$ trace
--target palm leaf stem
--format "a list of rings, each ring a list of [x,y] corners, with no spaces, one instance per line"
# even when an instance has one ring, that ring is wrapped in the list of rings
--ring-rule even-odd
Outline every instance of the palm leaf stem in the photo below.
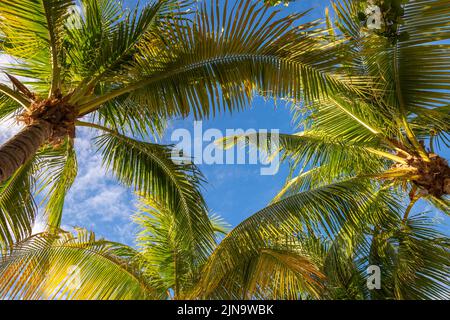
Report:
[[[28,110],[29,105],[31,102],[26,98],[22,95],[16,91],[12,89],[6,85],[0,83],[0,92],[6,95],[20,104],[26,109]]]
[[[398,56],[397,48],[395,48],[393,52],[394,56],[393,57],[393,67],[396,91],[399,104],[400,112],[401,123],[405,130],[406,135],[424,161],[430,162],[430,160],[422,145],[418,141],[415,135],[411,129],[407,120],[406,117],[405,105],[402,93],[401,88],[399,73],[397,60]]]

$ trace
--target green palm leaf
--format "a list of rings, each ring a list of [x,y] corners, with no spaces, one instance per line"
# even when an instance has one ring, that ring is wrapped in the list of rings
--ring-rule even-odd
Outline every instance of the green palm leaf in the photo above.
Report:
[[[384,285],[380,289],[370,293],[373,299],[435,299],[448,299],[450,295],[449,286],[448,271],[450,266],[448,262],[450,253],[446,236],[437,231],[435,224],[428,218],[420,215],[416,215],[401,223],[396,228],[382,229],[375,229],[370,247],[370,255],[367,256],[370,264],[380,265],[383,274]]]
[[[357,223],[363,210],[373,198],[371,189],[364,180],[349,180],[302,192],[283,199],[268,206],[245,220],[230,232],[214,252],[205,270],[205,276],[201,284],[207,294],[216,288],[227,273],[241,263],[244,257],[254,254],[262,248],[266,248],[274,239],[282,239],[287,235],[291,235],[304,230],[312,230],[330,236],[337,233],[345,222]]]
[[[278,242],[273,245],[268,245],[251,255],[247,255],[224,276],[216,287],[215,287],[203,297],[210,299],[297,299],[305,296],[319,298],[324,294],[324,287],[325,277],[318,267],[311,259],[309,253],[304,251],[301,245],[294,241],[287,243]]]
[[[7,119],[19,111],[21,107],[18,103],[9,97],[1,93],[0,94],[0,121],[6,120]]]
[[[448,45],[445,41],[450,38],[450,29],[445,16],[450,11],[445,0],[409,1],[403,5],[404,14],[396,32],[400,34],[407,33],[408,39],[398,40],[393,44],[384,38],[375,35],[366,37],[361,31],[358,15],[358,11],[364,11],[364,2],[356,2],[344,0],[336,2],[335,9],[338,19],[337,24],[343,33],[353,37],[350,52],[354,53],[355,62],[349,65],[356,74],[371,75],[378,78],[379,87],[382,91],[376,95],[384,100],[382,107],[399,117],[417,114],[425,114],[430,110],[447,105],[449,98],[447,82],[449,84]],[[427,124],[432,125],[432,120]],[[417,68],[420,64],[421,68]]]
[[[45,161],[46,167],[44,171],[40,173],[40,192],[46,191],[41,204],[45,204],[44,211],[44,216],[49,230],[60,228],[62,217],[65,198],[77,175],[77,162],[76,155],[72,141],[66,139],[63,145],[56,149],[51,150],[51,147],[43,152],[41,157],[42,161]]]
[[[124,9],[119,1],[111,0],[105,0],[99,1],[85,0],[80,3],[80,12],[72,12],[73,25],[67,27],[67,45],[69,46],[67,63],[70,68],[70,72],[74,78],[80,80],[75,96],[85,93],[93,88],[100,82],[106,83],[111,82],[111,78],[119,78],[124,76],[137,51],[137,45],[145,40],[144,36],[150,32],[154,32],[162,21],[170,17],[175,18],[186,5],[183,1],[177,5],[177,1],[167,0],[155,1],[147,4],[142,9],[137,6],[131,10]]]
[[[155,199],[166,206],[175,216],[176,223],[186,230],[185,236],[190,237],[196,234],[202,235],[213,234],[213,230],[207,215],[206,205],[199,189],[203,178],[196,167],[192,165],[177,165],[171,160],[172,152],[170,147],[139,141],[116,133],[112,133],[98,137],[97,143],[102,152],[104,159],[105,166],[111,170],[117,177],[119,181],[129,186],[133,186],[138,191]],[[198,250],[205,250],[205,256],[211,247],[205,247]]]
[[[164,104],[169,115],[186,115],[192,111],[195,117],[206,116],[215,110],[240,108],[249,102],[252,94],[256,91],[272,97],[292,97],[298,100],[302,94],[308,99],[323,97],[326,93],[339,88],[358,92],[365,86],[364,79],[351,79],[335,72],[339,60],[335,54],[339,44],[323,46],[321,34],[311,31],[317,24],[306,24],[299,28],[292,28],[297,20],[305,14],[298,14],[276,20],[274,14],[268,15],[267,8],[244,0],[229,12],[226,5],[221,6],[217,3],[209,8],[205,6],[192,18],[192,22],[180,22],[167,25],[158,36],[151,34],[141,43],[132,68],[128,70],[130,78],[124,86],[105,95],[86,102],[80,108],[82,114],[95,110],[107,101],[129,93],[131,98],[157,111],[159,105]]]
[[[32,175],[35,169],[35,164],[32,160],[25,164],[9,179],[0,186],[0,248],[3,253],[12,247],[15,242],[20,241],[30,235],[36,214],[36,206],[33,197],[33,192],[35,184],[35,180]]]
[[[0,14],[2,17],[1,31],[2,45],[0,52],[22,60],[23,64],[21,68],[11,68],[11,70],[20,71],[15,74],[32,77],[36,76],[38,80],[51,79],[51,95],[60,85],[60,73],[61,63],[60,59],[62,52],[62,40],[64,36],[64,24],[69,12],[68,8],[75,5],[74,0],[45,0],[33,1],[29,0],[23,1],[7,0],[0,3]]]
[[[15,245],[12,252],[1,257],[0,264],[0,296],[4,299],[125,299],[143,299],[153,297],[157,297],[134,262],[138,253],[129,247],[116,243],[103,240],[96,240],[94,234],[78,228],[76,236],[63,231],[54,234],[46,233],[37,234]]]
[[[158,202],[148,196],[140,198],[139,212],[135,215],[134,219],[141,229],[137,237],[137,241],[142,253],[141,265],[145,273],[155,281],[155,287],[159,288],[163,293],[172,292],[175,299],[183,298],[197,282],[202,268],[212,250],[216,245],[216,232],[223,232],[223,224],[218,218],[210,219],[205,211],[202,223],[212,225],[207,232],[200,233],[192,229],[187,229],[176,220],[177,214],[169,210],[168,206]]]

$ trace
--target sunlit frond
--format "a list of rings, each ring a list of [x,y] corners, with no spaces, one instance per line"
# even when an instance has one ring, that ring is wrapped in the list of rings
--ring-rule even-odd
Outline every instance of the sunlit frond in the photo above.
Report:
[[[351,180],[328,185],[320,188],[305,191],[285,198],[268,206],[245,220],[230,232],[214,252],[206,268],[202,284],[206,293],[210,293],[227,273],[241,263],[243,257],[253,254],[266,247],[275,239],[288,235],[292,235],[303,230],[316,230],[330,236],[338,232],[344,223],[355,223],[360,220],[361,213],[373,197],[372,191],[365,181]]]
[[[399,39],[393,42],[376,34],[362,32],[358,15],[358,11],[364,11],[365,2],[343,0],[335,2],[335,10],[338,17],[338,25],[343,33],[352,37],[351,46],[357,63],[352,64],[353,70],[359,74],[370,74],[378,77],[383,93],[376,96],[384,101],[380,107],[389,110],[398,117],[426,113],[430,110],[447,105],[450,98],[448,85],[450,77],[449,52],[447,41],[450,37],[450,30],[446,16],[450,13],[448,3],[444,0],[414,0],[404,3],[402,20],[395,33],[408,35],[405,39]]]
[[[35,180],[32,175],[35,169],[35,164],[34,159],[23,165],[10,179],[0,185],[0,250],[3,251],[10,249],[15,242],[20,241],[31,234],[32,228],[36,215],[36,206],[34,202],[33,193],[35,184]]]
[[[134,299],[157,298],[158,296],[148,284],[135,262],[138,253],[130,247],[116,243],[103,240],[96,240],[94,234],[78,228],[76,235],[67,232],[37,234],[15,245],[12,252],[1,257],[0,262],[0,296],[4,299],[95,299],[103,300],[112,299]]]
[[[235,267],[229,270],[226,276],[222,278],[220,282],[205,298],[212,299],[297,299],[307,297],[305,296],[319,298],[324,294],[324,289],[325,277],[319,268],[304,249],[301,244],[293,238],[286,242],[280,241],[261,249],[249,256],[245,255]]]
[[[78,11],[72,13],[72,25],[67,26],[67,46],[69,47],[67,60],[73,80],[81,82],[75,95],[83,94],[94,88],[99,82],[110,83],[126,75],[137,49],[137,45],[144,40],[144,36],[150,32],[156,32],[161,21],[180,14],[179,11],[186,6],[186,2],[182,1],[165,0],[151,1],[141,8],[137,6],[129,10],[125,9],[119,1],[111,0],[94,1],[90,0],[82,0]]]
[[[370,296],[374,299],[449,299],[450,295],[448,273],[450,266],[450,252],[445,235],[436,230],[436,224],[423,215],[416,215],[401,223],[394,228],[375,228],[372,241],[370,245],[370,254],[367,258],[369,264],[378,265],[382,269],[384,285],[380,289],[372,291]]]
[[[41,192],[46,192],[42,200],[42,204],[45,204],[44,212],[44,216],[47,226],[50,230],[54,228],[58,229],[61,224],[63,209],[66,195],[74,181],[77,174],[77,162],[76,155],[73,144],[73,141],[66,139],[63,145],[58,148],[54,149],[50,147],[42,153],[41,159],[45,162],[45,171],[40,173],[41,184],[40,185]]]
[[[216,228],[212,219],[210,222],[207,212],[203,213],[202,224],[211,224],[212,227],[199,233],[197,228],[186,229],[184,225],[177,223],[177,214],[169,210],[167,206],[147,196],[140,198],[139,212],[135,215],[134,220],[140,226],[140,231],[137,237],[137,241],[142,253],[142,267],[145,273],[155,280],[155,286],[159,287],[162,292],[168,292],[173,291],[173,297],[179,299],[186,295],[198,281],[201,269],[216,244],[216,238],[215,233],[222,230],[216,219]],[[191,223],[196,223],[195,218]]]
[[[186,115],[192,112],[195,117],[207,116],[219,110],[230,110],[239,109],[247,105],[254,92],[273,97],[289,97],[299,100],[304,97],[310,100],[324,96],[328,92],[339,89],[350,90],[356,94],[366,86],[365,79],[349,78],[336,71],[339,58],[336,53],[339,48],[339,43],[328,44],[324,42],[321,32],[312,30],[318,26],[317,22],[296,26],[297,21],[305,14],[295,14],[282,18],[277,18],[277,14],[270,14],[267,7],[246,0],[238,3],[230,10],[228,4],[213,3],[209,8],[206,4],[193,17],[193,22],[187,21],[168,25],[159,35],[152,35],[139,45],[139,54],[135,56],[136,62],[128,74],[136,79],[109,93],[87,102],[80,107],[82,113],[96,109],[109,100],[128,93],[132,99],[155,110],[161,105],[165,105],[168,115]]]
[[[0,53],[5,54],[14,59],[20,59],[20,64],[14,65],[7,67],[12,73],[34,79],[42,84],[50,85],[52,94],[60,86],[60,74],[65,20],[68,16],[69,12],[69,8],[75,5],[74,0],[41,0],[37,1],[29,0],[22,1],[12,0],[6,0],[1,2],[0,7],[0,34],[1,42]]]
[[[104,108],[99,109],[94,115],[94,121],[99,123],[104,126],[109,127],[122,134],[128,134],[145,139],[153,138],[155,140],[160,138],[163,134],[167,124],[167,120],[163,112],[159,110],[151,110],[145,106],[141,105],[130,99],[124,98],[119,98],[107,103]]]
[[[10,117],[17,113],[21,108],[20,104],[19,104],[12,99],[5,95],[1,93],[0,94],[0,121],[5,120]]]

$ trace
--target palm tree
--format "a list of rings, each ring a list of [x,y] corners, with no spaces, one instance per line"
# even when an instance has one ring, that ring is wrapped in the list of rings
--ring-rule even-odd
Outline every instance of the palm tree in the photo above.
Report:
[[[197,286],[196,296],[207,298],[232,299],[399,299],[450,299],[448,272],[450,254],[447,237],[438,230],[439,224],[424,213],[412,215],[405,220],[403,216],[405,208],[390,189],[370,190],[366,185],[345,181],[302,191],[268,206],[242,222],[223,239],[213,252],[202,270],[202,276]],[[368,272],[370,266],[380,267],[380,288],[372,290],[368,285],[372,281]]]
[[[430,216],[429,212],[412,214],[414,205],[422,198],[445,214],[449,214],[449,189],[450,173],[447,161],[436,153],[448,147],[449,117],[449,103],[448,84],[450,77],[448,61],[449,45],[440,41],[450,39],[447,19],[441,15],[450,11],[445,1],[432,0],[427,1],[410,1],[404,5],[403,24],[396,26],[395,36],[407,32],[408,37],[392,38],[378,33],[362,32],[358,12],[364,11],[364,2],[340,1],[334,5],[339,32],[350,39],[348,51],[349,62],[342,66],[349,72],[370,77],[372,92],[359,96],[341,92],[313,102],[308,108],[295,108],[295,116],[302,131],[294,134],[280,134],[279,139],[283,159],[291,161],[292,173],[284,187],[268,206],[245,221],[229,234],[233,240],[224,239],[215,251],[217,258],[207,269],[204,288],[213,288],[226,278],[236,265],[243,262],[244,253],[256,255],[258,249],[276,239],[290,236],[319,238],[332,243],[331,250],[325,256],[333,260],[331,269],[336,273],[327,277],[340,281],[337,297],[362,297],[403,299],[449,298],[449,282],[445,275],[448,271],[448,237],[438,231],[441,227]],[[367,266],[373,264],[380,266],[389,285],[379,291],[355,290]],[[223,142],[227,147],[244,137],[246,143],[253,143],[264,136],[229,137]],[[244,250],[240,243],[248,243]]]
[[[348,44],[349,60],[343,67],[348,72],[366,76],[371,79],[372,90],[360,96],[352,96],[345,92],[336,92],[323,99],[312,102],[307,108],[294,106],[294,118],[300,120],[297,126],[303,130],[293,134],[280,134],[280,152],[293,161],[294,169],[301,168],[301,173],[289,181],[275,200],[281,199],[285,195],[310,187],[356,177],[375,180],[379,183],[390,181],[394,187],[408,189],[412,205],[420,198],[425,198],[445,212],[449,213],[450,169],[446,160],[437,154],[449,147],[449,88],[450,75],[448,66],[449,45],[442,41],[450,38],[447,20],[442,17],[442,10],[450,10],[444,1],[430,0],[426,1],[410,1],[404,5],[403,24],[398,25],[395,34],[408,34],[408,40],[392,40],[378,35],[362,32],[357,13],[364,9],[365,2],[340,1],[334,5],[339,31],[352,40]],[[223,142],[229,145],[241,137],[230,137]],[[247,137],[248,144],[256,141],[254,137]]]
[[[231,7],[228,3],[209,6],[203,4],[191,13],[192,4],[188,1],[158,0],[132,10],[125,10],[117,0],[44,0],[6,0],[0,2],[0,54],[12,62],[2,67],[11,85],[0,83],[0,120],[15,117],[25,128],[0,147],[0,246],[3,251],[29,236],[36,212],[33,198],[38,191],[42,192],[49,229],[60,227],[64,198],[77,176],[77,163],[73,140],[77,127],[88,127],[99,132],[97,145],[103,156],[105,165],[123,183],[147,194],[156,193],[181,216],[188,216],[196,207],[190,207],[196,196],[190,180],[190,168],[176,165],[170,160],[171,148],[150,142],[162,131],[166,119],[192,114],[197,118],[207,117],[223,110],[233,110],[245,107],[257,91],[269,96],[313,99],[339,88],[353,90],[348,81],[359,82],[359,78],[351,79],[335,70],[340,58],[335,53],[342,44],[325,42],[321,30],[315,31],[317,23],[296,24],[304,14],[281,16],[263,5],[246,0],[240,1]]]

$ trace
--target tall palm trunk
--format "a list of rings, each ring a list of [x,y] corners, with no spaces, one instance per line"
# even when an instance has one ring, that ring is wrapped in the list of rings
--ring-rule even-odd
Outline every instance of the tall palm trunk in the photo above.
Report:
[[[21,131],[0,147],[0,183],[1,183],[10,178],[19,167],[21,166],[35,154],[40,146],[44,144],[46,140],[48,140],[51,134],[51,124],[45,121],[40,121],[28,126],[27,126]]]

